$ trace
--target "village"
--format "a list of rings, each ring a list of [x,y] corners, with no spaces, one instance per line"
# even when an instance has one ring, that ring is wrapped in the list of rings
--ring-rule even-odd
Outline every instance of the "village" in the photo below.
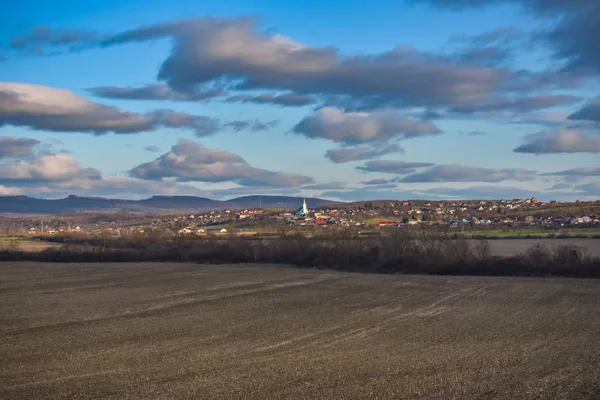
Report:
[[[64,233],[87,233],[116,235],[139,234],[174,235],[246,235],[276,233],[297,229],[323,229],[339,227],[358,227],[363,230],[380,228],[437,227],[441,229],[472,230],[530,228],[600,227],[600,202],[578,202],[574,203],[540,202],[535,198],[525,199],[466,201],[383,201],[344,203],[329,207],[310,208],[305,202],[297,211],[268,209],[218,210],[186,214],[155,216],[128,214],[127,218],[121,218],[120,214],[58,216],[29,219],[27,228],[21,227],[29,235],[54,235]]]

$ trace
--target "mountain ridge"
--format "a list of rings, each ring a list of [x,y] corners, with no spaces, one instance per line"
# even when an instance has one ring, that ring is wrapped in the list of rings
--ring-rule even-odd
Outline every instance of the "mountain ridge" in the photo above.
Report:
[[[162,195],[152,196],[146,199],[134,200],[94,197],[83,197],[75,195],[70,195],[61,199],[41,199],[20,195],[15,196],[0,196],[0,214],[66,214],[82,212],[115,212],[122,211],[146,213],[180,212],[195,211],[206,211],[224,209],[234,209],[257,208],[262,205],[263,208],[286,208],[293,209],[301,206],[304,197],[286,196],[257,195],[243,196],[227,200],[214,200],[206,197],[186,196],[166,196]],[[305,198],[311,207],[316,207],[328,204],[339,204],[339,201],[316,198]]]

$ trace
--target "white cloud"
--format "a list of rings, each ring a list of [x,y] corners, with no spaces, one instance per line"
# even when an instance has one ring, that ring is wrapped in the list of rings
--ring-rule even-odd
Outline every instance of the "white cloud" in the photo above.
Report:
[[[600,153],[600,136],[596,135],[590,135],[580,128],[572,128],[564,127],[525,136],[525,143],[514,149],[514,152],[521,153],[532,153],[536,154],[555,153],[578,153],[583,152],[596,153]]]
[[[166,110],[160,110],[144,114],[136,113],[92,102],[68,90],[30,84],[7,82],[0,82],[0,126],[7,124],[17,126],[25,126],[39,130],[66,132],[79,132],[92,133],[98,135],[111,132],[118,133],[135,133],[152,130],[160,126],[193,129],[198,136],[205,136],[215,133],[218,129],[218,121],[211,118]]]
[[[323,138],[339,143],[350,144],[386,142],[391,139],[407,139],[421,136],[434,135],[442,132],[430,122],[409,118],[403,118],[390,111],[382,112],[345,112],[339,109],[330,107],[323,107],[313,115],[305,118],[294,127],[294,132],[310,138]]]
[[[130,176],[150,180],[161,180],[167,178],[173,178],[181,182],[191,181],[204,182],[234,182],[244,186],[261,186],[294,187],[313,182],[313,179],[308,177],[292,173],[270,171],[250,166],[244,158],[232,153],[207,147],[190,140],[180,139],[177,144],[172,147],[170,151],[153,161],[137,166],[130,171]]]
[[[362,146],[343,147],[334,149],[330,149],[326,151],[325,157],[330,159],[333,163],[344,163],[354,161],[365,160],[382,156],[391,153],[402,153],[405,151],[396,144],[392,144],[381,148],[373,148]]]
[[[506,180],[526,181],[535,180],[536,171],[521,169],[496,169],[464,166],[460,165],[438,165],[421,172],[406,176],[400,181],[406,183],[429,182],[498,182]]]

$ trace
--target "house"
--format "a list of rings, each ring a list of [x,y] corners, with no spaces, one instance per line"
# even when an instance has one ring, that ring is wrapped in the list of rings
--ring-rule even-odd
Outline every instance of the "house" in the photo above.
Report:
[[[192,233],[192,230],[188,228],[183,228],[178,231],[178,234],[183,235],[187,235]]]
[[[381,221],[377,224],[380,226],[391,226],[396,225],[396,223],[395,221],[387,220],[385,221]]]
[[[206,234],[206,231],[203,229],[199,229],[196,231],[196,235],[200,235],[198,236]]]
[[[218,232],[222,233],[226,233],[229,231],[227,229],[223,228]]]

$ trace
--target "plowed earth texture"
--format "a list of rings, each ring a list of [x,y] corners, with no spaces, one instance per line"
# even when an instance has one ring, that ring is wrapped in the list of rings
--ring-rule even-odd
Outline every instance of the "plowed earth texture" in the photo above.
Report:
[[[65,399],[304,398],[545,399],[600,399],[600,281],[547,278],[453,277],[352,274],[259,265],[204,266],[188,264],[78,264],[0,263],[0,399]]]

